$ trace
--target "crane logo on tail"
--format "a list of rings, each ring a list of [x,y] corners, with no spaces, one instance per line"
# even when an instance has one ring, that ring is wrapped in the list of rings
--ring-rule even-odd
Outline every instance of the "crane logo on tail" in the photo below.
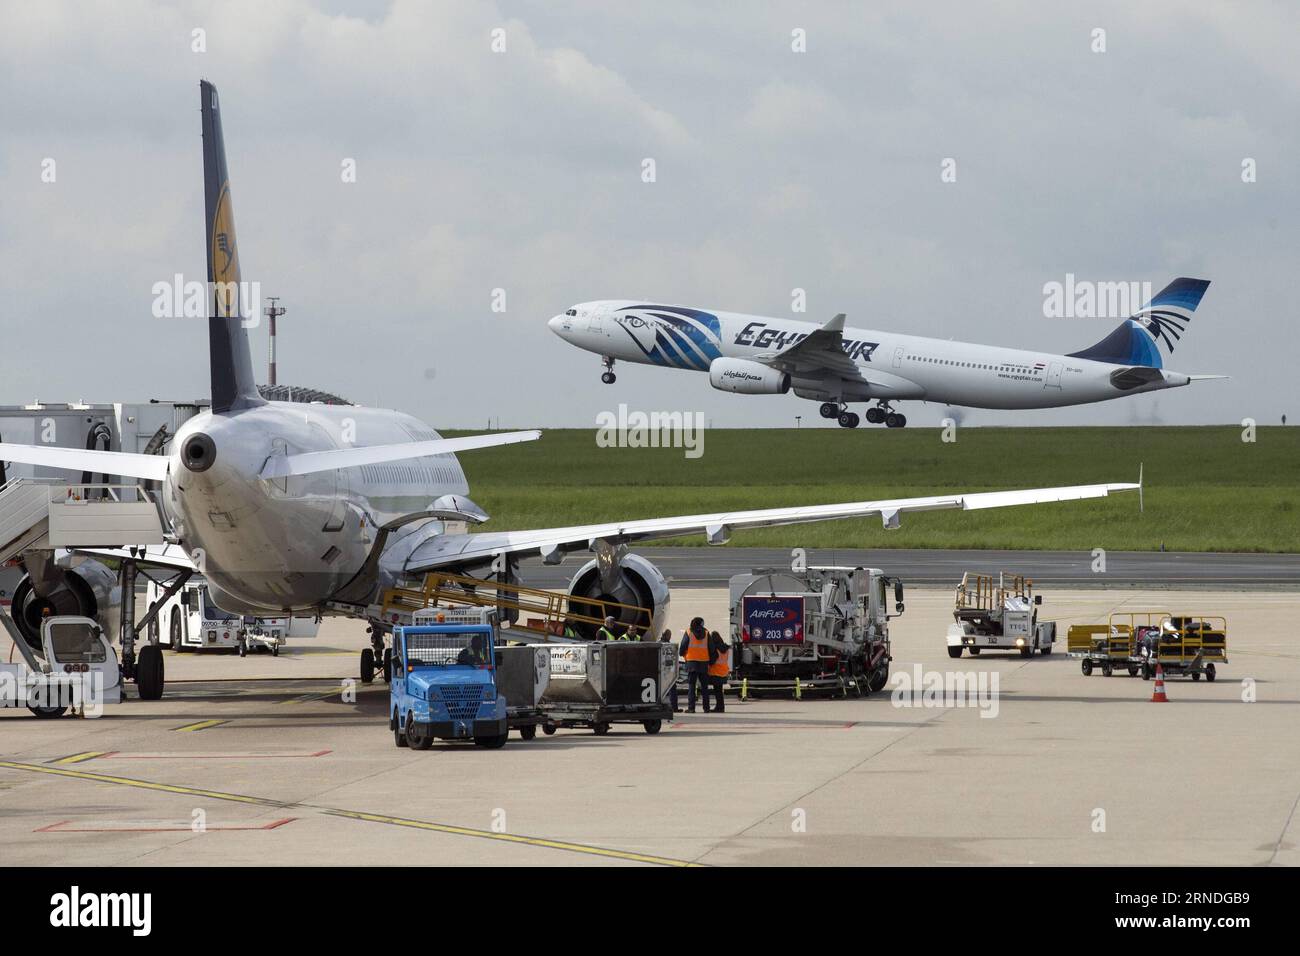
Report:
[[[240,316],[240,273],[237,244],[234,228],[233,212],[228,182],[222,184],[213,219],[212,254],[211,264],[214,300],[218,317],[228,318]]]

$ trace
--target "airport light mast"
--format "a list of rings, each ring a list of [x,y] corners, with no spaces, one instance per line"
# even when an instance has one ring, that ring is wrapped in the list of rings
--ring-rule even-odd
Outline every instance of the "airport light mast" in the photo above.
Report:
[[[277,385],[276,340],[276,318],[286,313],[287,309],[278,306],[279,297],[268,297],[270,304],[263,312],[269,317],[269,369],[268,384],[272,386]]]

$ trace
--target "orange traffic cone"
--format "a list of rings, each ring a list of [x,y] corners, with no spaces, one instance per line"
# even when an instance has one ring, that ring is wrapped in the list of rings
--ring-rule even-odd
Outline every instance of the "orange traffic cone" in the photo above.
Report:
[[[1156,668],[1154,689],[1152,702],[1168,702],[1168,698],[1166,694],[1162,667],[1158,662]]]

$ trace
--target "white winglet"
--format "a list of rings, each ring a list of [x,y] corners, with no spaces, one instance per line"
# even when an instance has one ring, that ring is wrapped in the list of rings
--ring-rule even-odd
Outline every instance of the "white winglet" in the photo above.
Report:
[[[385,445],[347,448],[285,456],[273,456],[268,459],[259,475],[264,480],[429,456],[536,440],[541,437],[541,432],[536,430],[514,432]]]

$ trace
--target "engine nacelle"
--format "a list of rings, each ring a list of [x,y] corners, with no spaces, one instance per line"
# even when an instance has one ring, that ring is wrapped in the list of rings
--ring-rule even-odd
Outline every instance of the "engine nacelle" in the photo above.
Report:
[[[721,357],[712,361],[709,370],[710,383],[715,389],[740,394],[785,394],[790,390],[791,380],[789,375],[758,362],[735,358]]]
[[[648,626],[643,615],[639,620],[632,610],[623,609],[616,615],[620,628],[634,623],[642,633],[643,639],[657,639],[666,625],[670,601],[670,591],[667,581],[655,565],[639,555],[625,554],[621,559],[611,581],[603,579],[598,561],[594,559],[583,566],[575,575],[567,589],[571,597],[569,607],[575,612],[594,617],[601,617],[598,606],[586,604],[580,598],[594,598],[648,609],[652,612]],[[592,640],[596,637],[597,625],[576,624],[575,628],[581,636]]]
[[[36,579],[30,573],[24,575],[14,590],[11,609],[12,618],[29,645],[39,649],[41,642],[40,632],[43,619],[48,616],[77,615],[92,618],[115,640],[120,628],[121,598],[117,574],[97,560],[87,559],[70,569],[59,568],[50,560]]]

